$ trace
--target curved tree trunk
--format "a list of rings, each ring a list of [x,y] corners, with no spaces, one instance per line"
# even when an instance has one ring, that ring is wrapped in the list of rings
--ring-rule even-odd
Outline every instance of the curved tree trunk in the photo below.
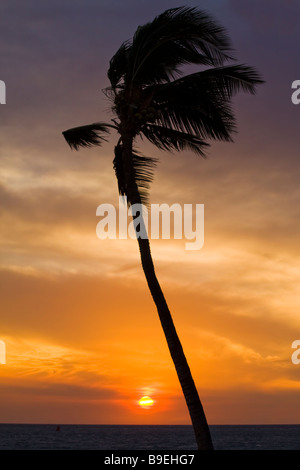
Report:
[[[180,341],[175,328],[172,317],[160,285],[156,276],[148,238],[137,237],[139,245],[142,267],[153,299],[156,305],[161,324],[167,341],[168,346],[187,405],[193,426],[197,444],[199,450],[213,450],[213,446],[209,429],[201,402]],[[122,135],[123,148],[122,160],[128,200],[133,204],[141,204],[140,196],[135,182],[132,161],[132,150],[133,136],[124,134]]]

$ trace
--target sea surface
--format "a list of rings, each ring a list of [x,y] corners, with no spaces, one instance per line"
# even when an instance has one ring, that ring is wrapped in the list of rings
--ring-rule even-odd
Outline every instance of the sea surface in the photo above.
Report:
[[[54,425],[22,424],[0,424],[0,450],[143,450],[147,451],[188,450],[192,451],[196,449],[192,426],[172,425],[62,425],[58,427]],[[215,450],[300,450],[300,425],[213,425],[210,427]]]

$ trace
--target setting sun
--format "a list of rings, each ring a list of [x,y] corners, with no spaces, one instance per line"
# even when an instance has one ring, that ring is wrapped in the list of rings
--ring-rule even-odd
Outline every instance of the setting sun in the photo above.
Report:
[[[154,401],[151,397],[147,396],[145,396],[141,398],[138,403],[143,408],[149,408],[153,406],[154,402]]]

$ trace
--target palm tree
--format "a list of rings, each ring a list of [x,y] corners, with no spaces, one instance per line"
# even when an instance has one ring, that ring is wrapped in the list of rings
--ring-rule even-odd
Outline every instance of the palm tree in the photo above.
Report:
[[[190,150],[203,157],[209,145],[206,140],[232,141],[232,135],[235,130],[235,120],[231,105],[231,96],[240,91],[255,93],[256,85],[263,82],[254,68],[244,65],[223,65],[234,60],[230,41],[225,30],[206,13],[197,9],[183,6],[166,10],[151,22],[139,27],[131,40],[124,42],[110,61],[108,75],[110,86],[105,89],[106,96],[111,100],[114,117],[109,124],[100,122],[85,126],[73,128],[62,133],[72,149],[100,145],[113,128],[119,136],[115,149],[113,164],[118,184],[119,195],[126,196],[129,205],[147,203],[149,184],[152,178],[156,160],[139,154],[132,148],[137,137],[144,137],[161,150],[172,151]],[[211,450],[213,446],[209,428],[201,402],[166,301],[155,272],[148,238],[140,237],[136,226],[136,232],[143,270],[160,319],[169,349],[187,405],[194,430],[198,449]],[[200,70],[184,76],[182,66],[197,64]],[[132,219],[137,220],[138,213]]]

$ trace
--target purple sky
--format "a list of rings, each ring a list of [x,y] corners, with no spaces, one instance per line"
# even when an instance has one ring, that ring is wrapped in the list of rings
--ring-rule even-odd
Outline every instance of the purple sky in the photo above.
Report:
[[[32,144],[30,137],[43,138],[46,145],[60,142],[60,136],[57,130],[71,125],[69,115],[76,126],[86,116],[88,122],[103,112],[104,103],[101,89],[108,84],[106,73],[109,60],[122,42],[132,36],[137,26],[149,21],[163,10],[177,5],[172,2],[118,1],[54,1],[50,2],[5,0],[0,5],[0,35],[1,39],[0,60],[1,79],[7,84],[7,106],[1,109],[1,125],[13,126],[14,138],[19,138],[23,144]],[[188,1],[187,5],[206,9],[227,28],[237,52],[238,60],[256,66],[268,83],[259,91],[259,99],[254,100],[242,97],[247,107],[243,110],[249,118],[258,119],[261,124],[256,127],[256,139],[262,138],[278,148],[295,139],[299,109],[290,105],[291,82],[298,78],[299,31],[297,25],[300,7],[299,1],[267,0],[263,1],[211,0],[200,2]],[[22,131],[23,126],[35,127],[35,132],[24,139]]]

